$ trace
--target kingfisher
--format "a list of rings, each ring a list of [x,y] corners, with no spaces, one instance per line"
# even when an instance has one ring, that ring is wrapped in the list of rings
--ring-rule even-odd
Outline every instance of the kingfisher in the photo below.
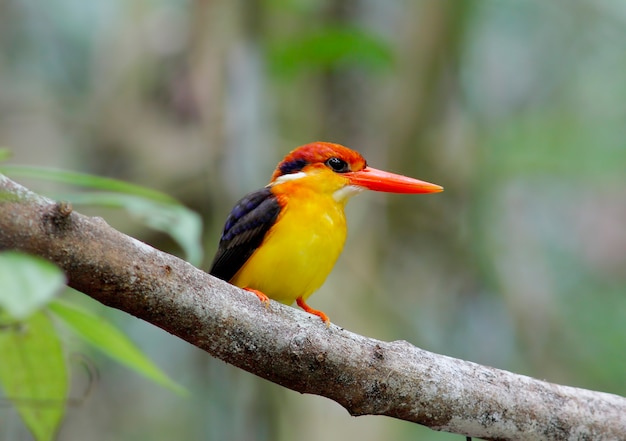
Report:
[[[277,166],[268,185],[243,197],[233,208],[226,220],[210,274],[253,293],[268,306],[270,299],[289,305],[295,301],[303,310],[319,317],[329,326],[330,320],[324,312],[312,308],[305,302],[324,282],[343,249],[347,234],[347,228],[344,208],[349,198],[367,189],[377,191],[399,193],[434,193],[444,191],[442,186],[369,167],[361,154],[342,145],[325,142],[314,142],[299,147],[289,153]]]

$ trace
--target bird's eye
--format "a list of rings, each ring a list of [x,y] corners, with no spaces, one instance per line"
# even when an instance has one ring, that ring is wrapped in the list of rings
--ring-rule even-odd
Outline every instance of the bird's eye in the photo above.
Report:
[[[335,157],[332,157],[327,160],[325,164],[332,170],[335,172],[340,173],[345,173],[350,171],[350,167],[348,163],[345,161],[339,158]]]

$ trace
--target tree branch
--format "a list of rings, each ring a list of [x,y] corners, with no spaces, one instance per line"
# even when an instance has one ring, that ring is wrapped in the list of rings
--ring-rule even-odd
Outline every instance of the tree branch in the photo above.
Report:
[[[318,318],[274,302],[266,309],[254,296],[211,276],[175,257],[159,251],[113,229],[100,218],[87,217],[72,211],[69,205],[42,198],[0,174],[0,249],[17,249],[47,258],[61,267],[67,274],[70,286],[107,305],[124,311],[162,328],[225,361],[254,374],[299,392],[325,396],[339,403],[353,415],[385,415],[421,424],[431,428],[486,439],[531,440],[626,439],[626,399],[615,395],[548,383],[524,376],[424,351],[404,341],[383,342],[355,334],[333,325],[329,329]]]

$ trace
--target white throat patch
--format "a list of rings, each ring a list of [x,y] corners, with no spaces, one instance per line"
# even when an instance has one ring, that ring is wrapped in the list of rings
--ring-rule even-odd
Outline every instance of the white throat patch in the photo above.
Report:
[[[351,185],[348,185],[334,192],[333,195],[334,200],[341,202],[367,189],[363,187]]]

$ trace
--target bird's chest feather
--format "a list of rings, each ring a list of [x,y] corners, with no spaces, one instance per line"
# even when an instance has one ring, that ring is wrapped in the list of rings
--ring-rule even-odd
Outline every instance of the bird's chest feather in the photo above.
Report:
[[[261,290],[271,298],[289,304],[299,297],[306,298],[321,286],[334,265],[344,246],[347,231],[343,205],[330,197],[316,197],[312,195],[301,195],[306,197],[288,198],[281,200],[283,207],[275,224],[268,232],[262,244],[235,277],[233,283],[239,286],[245,286]]]
[[[300,199],[289,202],[279,216],[276,224],[269,232],[268,242],[275,242],[279,246],[283,253],[297,259],[304,259],[306,264],[314,264],[316,260],[324,260],[332,256],[338,256],[342,249],[346,238],[346,221],[342,205],[336,203],[330,198],[318,198],[314,199]]]

